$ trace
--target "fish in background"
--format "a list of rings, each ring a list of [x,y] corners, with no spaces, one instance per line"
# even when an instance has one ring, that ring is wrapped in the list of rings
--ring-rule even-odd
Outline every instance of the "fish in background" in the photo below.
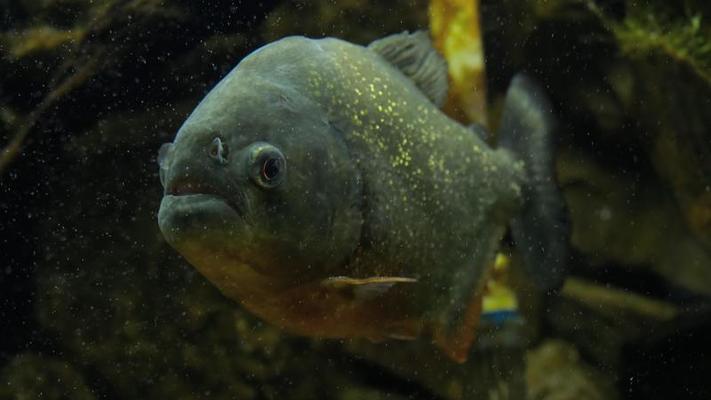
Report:
[[[220,291],[263,319],[296,334],[326,338],[411,339],[428,336],[454,361],[465,362],[480,320],[485,283],[500,241],[509,227],[531,279],[545,292],[561,285],[567,254],[567,229],[564,204],[554,180],[551,106],[539,87],[524,75],[515,76],[507,93],[499,133],[499,146],[493,149],[483,140],[484,128],[463,126],[439,111],[447,92],[447,67],[424,32],[402,33],[382,38],[364,47],[333,38],[286,37],[250,53],[208,93],[180,128],[173,143],[164,144],[159,153],[160,176],[164,193],[157,219],[165,239]]]

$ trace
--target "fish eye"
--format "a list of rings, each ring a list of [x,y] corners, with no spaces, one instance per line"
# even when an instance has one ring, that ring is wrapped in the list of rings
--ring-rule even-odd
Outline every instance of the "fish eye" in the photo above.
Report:
[[[261,174],[263,179],[267,181],[271,181],[275,179],[279,176],[281,169],[281,160],[278,158],[270,158],[265,161],[263,165]]]
[[[269,144],[263,143],[255,143],[251,152],[251,157],[250,175],[253,181],[260,186],[266,188],[273,188],[277,186],[283,181],[286,170],[286,162],[285,158],[279,149]]]

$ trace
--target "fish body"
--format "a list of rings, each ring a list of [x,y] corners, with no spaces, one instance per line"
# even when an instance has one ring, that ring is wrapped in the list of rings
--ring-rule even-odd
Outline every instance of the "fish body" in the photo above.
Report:
[[[164,194],[157,220],[166,240],[227,296],[238,301],[256,315],[296,334],[331,338],[408,339],[428,334],[455,360],[465,360],[480,316],[483,286],[498,245],[511,220],[520,225],[522,242],[539,240],[527,236],[526,209],[538,217],[538,185],[532,186],[532,171],[551,172],[546,165],[539,168],[529,154],[518,154],[522,139],[513,136],[508,147],[493,149],[473,130],[454,121],[438,110],[446,94],[446,66],[423,33],[393,35],[364,47],[336,39],[285,38],[261,48],[242,60],[201,102],[179,130],[174,141],[161,149],[159,160]],[[535,96],[529,96],[524,86],[506,118],[518,118],[518,105],[533,113],[534,130],[550,131]],[[544,215],[556,215],[561,210],[556,191],[545,181],[543,192],[555,200],[544,204]],[[544,248],[561,237],[560,232],[543,229]],[[526,135],[527,121],[511,123],[511,130]]]

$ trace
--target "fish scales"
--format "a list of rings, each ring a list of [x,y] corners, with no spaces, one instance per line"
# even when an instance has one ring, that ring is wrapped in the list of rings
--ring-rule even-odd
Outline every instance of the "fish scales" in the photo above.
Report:
[[[362,174],[368,206],[365,210],[362,243],[370,249],[355,260],[346,274],[357,276],[381,275],[386,276],[410,276],[431,281],[432,285],[421,285],[428,293],[419,296],[430,302],[424,306],[437,311],[439,304],[431,301],[434,294],[440,303],[448,301],[450,288],[459,280],[458,271],[479,269],[475,276],[481,276],[493,254],[486,246],[473,255],[474,242],[492,236],[487,241],[498,241],[507,220],[519,200],[519,184],[522,172],[507,152],[493,150],[467,128],[445,116],[405,77],[386,62],[364,48],[329,39],[319,45],[325,49],[320,58],[306,58],[304,69],[311,71],[307,90],[318,97],[318,104],[324,104],[330,119],[339,126],[339,130]]]
[[[446,93],[446,68],[423,33],[393,35],[365,47],[332,38],[314,40],[301,37],[288,37],[259,49],[244,59],[202,101],[180,129],[174,142],[163,147],[159,159],[164,195],[158,222],[168,242],[225,294],[263,318],[295,333],[322,337],[409,338],[430,334],[453,359],[463,360],[473,338],[485,276],[509,221],[528,204],[522,194],[529,182],[527,172],[534,166],[508,148],[493,149],[473,130],[447,117],[437,108]],[[524,110],[535,117],[542,111],[528,104]]]

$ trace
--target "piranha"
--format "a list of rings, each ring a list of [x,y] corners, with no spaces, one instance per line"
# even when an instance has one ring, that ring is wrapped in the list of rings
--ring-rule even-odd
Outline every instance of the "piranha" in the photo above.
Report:
[[[564,204],[554,181],[551,106],[537,84],[521,74],[514,78],[506,95],[496,148],[489,147],[480,126],[464,126],[439,111],[447,92],[447,67],[424,31],[392,35],[363,46],[332,38],[288,37],[266,45],[247,56],[207,94],[180,128],[173,142],[162,145],[158,156],[160,181],[165,189],[157,219],[166,241],[223,293],[263,319],[296,334],[326,338],[367,338],[372,340],[428,338],[454,360],[465,361],[476,332],[487,273],[508,228],[533,281],[546,290],[559,286],[565,265],[567,229],[564,222]]]

